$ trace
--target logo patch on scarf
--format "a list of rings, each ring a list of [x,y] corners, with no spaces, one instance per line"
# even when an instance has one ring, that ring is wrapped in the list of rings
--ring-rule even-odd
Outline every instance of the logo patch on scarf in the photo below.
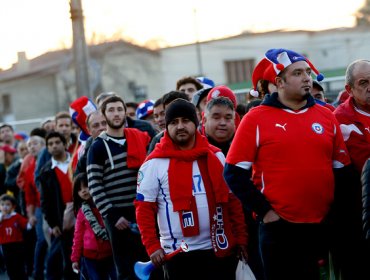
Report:
[[[183,228],[192,227],[195,225],[193,214],[193,212],[191,211],[183,211],[182,216],[182,220]]]

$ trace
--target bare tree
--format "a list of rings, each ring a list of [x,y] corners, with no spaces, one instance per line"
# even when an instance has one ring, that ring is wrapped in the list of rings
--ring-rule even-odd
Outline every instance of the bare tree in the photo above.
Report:
[[[359,26],[370,26],[370,0],[366,0],[363,7],[355,14],[356,18],[356,25]]]

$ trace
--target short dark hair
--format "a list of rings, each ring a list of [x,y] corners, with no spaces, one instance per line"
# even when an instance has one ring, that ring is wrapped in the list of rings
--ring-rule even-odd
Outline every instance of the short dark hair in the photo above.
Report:
[[[122,98],[116,95],[112,95],[104,100],[104,101],[101,105],[101,111],[104,116],[105,116],[105,112],[107,105],[107,104],[116,102],[120,102],[122,103],[125,110],[126,112],[127,110],[127,108],[125,103]]]
[[[190,102],[189,97],[186,93],[178,91],[171,91],[167,93],[162,97],[163,101],[163,104],[164,108],[170,104],[173,101],[178,98],[183,99]]]
[[[203,86],[196,78],[189,76],[185,77],[184,77],[178,80],[176,84],[176,90],[179,90],[180,87],[185,84],[190,83],[194,84],[197,90],[197,91],[203,88]]]
[[[213,107],[217,105],[224,106],[230,109],[234,112],[235,112],[234,104],[233,103],[229,98],[221,96],[220,96],[216,98],[213,98],[207,102],[205,112],[206,116],[207,114]]]
[[[60,139],[63,143],[65,146],[67,143],[66,138],[60,133],[56,131],[52,131],[50,132],[46,135],[46,139],[45,140],[46,146],[48,146],[48,140],[51,138],[56,138],[54,137],[60,138]]]
[[[318,81],[314,80],[313,79],[312,87],[315,88],[320,91],[324,92],[324,88],[322,86]]]
[[[242,103],[239,103],[236,108],[235,110],[239,115],[240,116],[242,117],[243,116],[247,113],[247,105]]]
[[[73,209],[76,216],[78,212],[78,211],[81,207],[83,201],[79,195],[78,193],[81,188],[82,184],[83,184],[86,186],[88,186],[88,181],[87,174],[83,172],[76,175],[73,180]]]
[[[14,128],[9,124],[5,123],[0,126],[0,130],[3,128],[7,127],[10,128],[14,133]]]
[[[126,105],[126,107],[128,107],[132,108],[137,109],[138,105],[138,103],[134,102],[127,102]]]
[[[30,136],[39,136],[45,139],[47,132],[44,128],[40,127],[35,127],[37,128],[32,129],[30,133]]]
[[[153,106],[153,108],[155,108],[163,104],[163,97],[159,98],[155,101],[155,102]]]
[[[262,100],[260,99],[255,99],[257,100],[253,100],[246,105],[246,110],[247,112],[245,113],[249,112],[249,110],[253,108],[254,107],[255,107],[259,106],[262,102]]]
[[[4,194],[0,196],[0,200],[1,202],[6,201],[10,201],[13,206],[17,206],[17,201],[13,196],[6,194]]]

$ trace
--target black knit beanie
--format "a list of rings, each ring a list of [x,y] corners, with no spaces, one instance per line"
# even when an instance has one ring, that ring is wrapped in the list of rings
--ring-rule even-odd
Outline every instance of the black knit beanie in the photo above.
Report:
[[[195,105],[190,102],[180,98],[171,102],[166,108],[165,114],[166,128],[170,122],[176,118],[183,117],[183,118],[187,118],[194,123],[197,128],[199,123],[197,117]]]

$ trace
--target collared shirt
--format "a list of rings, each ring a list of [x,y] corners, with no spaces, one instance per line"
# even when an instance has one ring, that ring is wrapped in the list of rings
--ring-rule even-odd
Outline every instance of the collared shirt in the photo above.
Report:
[[[51,164],[51,169],[54,169],[55,167],[59,168],[65,175],[68,171],[69,163],[70,163],[71,157],[69,153],[67,153],[67,159],[63,162],[62,162],[55,160],[52,156],[51,160],[52,166]]]

